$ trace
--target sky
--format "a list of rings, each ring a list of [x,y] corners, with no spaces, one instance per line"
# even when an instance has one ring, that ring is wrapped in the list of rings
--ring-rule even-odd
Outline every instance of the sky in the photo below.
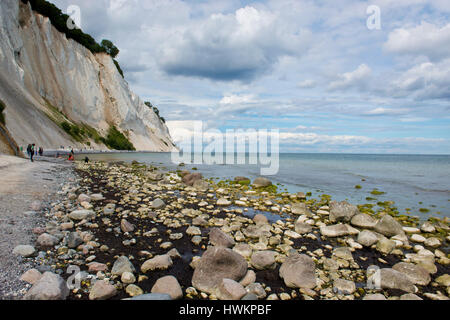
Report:
[[[80,7],[80,27],[97,40],[110,39],[120,50],[118,60],[132,90],[158,108],[165,119],[175,142],[179,142],[188,131],[193,120],[203,120],[204,130],[251,129],[279,129],[281,152],[405,153],[422,154],[450,154],[450,0],[374,0],[370,1],[348,0],[333,1],[313,0],[275,0],[255,1],[233,0],[96,0],[50,0],[65,13],[71,4]]]

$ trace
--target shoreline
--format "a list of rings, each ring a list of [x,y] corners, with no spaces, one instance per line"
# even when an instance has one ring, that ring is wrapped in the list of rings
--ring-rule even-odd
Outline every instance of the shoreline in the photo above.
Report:
[[[235,297],[218,283],[203,286],[195,270],[204,268],[206,254],[215,248],[225,255],[245,262],[245,274],[229,274],[230,270],[220,270],[233,279],[235,288],[244,288],[246,298],[267,300],[340,299],[344,300],[385,298],[392,299],[449,299],[448,279],[450,258],[448,250],[449,234],[448,221],[433,220],[427,224],[417,225],[416,221],[402,218],[398,234],[392,235],[381,227],[389,219],[390,228],[398,228],[398,220],[376,215],[361,212],[356,206],[331,202],[330,198],[310,199],[301,194],[276,193],[274,186],[263,180],[264,187],[253,189],[245,179],[238,182],[204,180],[198,172],[164,172],[155,167],[140,164],[94,163],[85,164],[77,161],[78,186],[64,192],[66,199],[55,204],[52,209],[53,227],[45,229],[43,234],[62,234],[62,241],[52,245],[46,264],[55,265],[63,277],[67,281],[66,268],[73,264],[80,268],[82,277],[81,288],[72,290],[64,299],[97,299],[105,293],[109,299],[122,299],[141,294],[162,291],[155,284],[160,281],[167,281],[167,274],[172,276],[169,290],[173,297],[185,299],[214,300]],[[374,264],[397,279],[393,285],[382,281],[382,290],[366,289],[368,279],[366,269]],[[290,268],[309,268],[302,279],[286,280],[292,277],[285,268],[291,262]],[[125,277],[118,271],[118,264],[131,272]],[[296,259],[306,259],[305,265],[296,265]],[[427,227],[434,227],[434,232],[423,232]],[[213,260],[206,270],[217,267]],[[361,234],[367,235],[369,239],[360,239]],[[95,283],[100,280],[102,292]],[[422,278],[414,278],[414,274],[421,274]]]

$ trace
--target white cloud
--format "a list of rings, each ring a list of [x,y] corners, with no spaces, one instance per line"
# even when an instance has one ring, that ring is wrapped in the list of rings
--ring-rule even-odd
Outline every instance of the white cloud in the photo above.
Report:
[[[400,96],[412,95],[417,99],[421,100],[430,99],[450,99],[450,59],[448,59],[437,63],[426,62],[416,65],[409,69],[392,82],[394,93]]]
[[[231,95],[226,95],[221,99],[219,103],[225,105],[231,104],[232,105],[236,104],[249,103],[254,101],[255,97],[255,95],[251,94],[247,94],[241,95],[229,94]]]
[[[344,73],[338,76],[339,79],[330,83],[328,87],[329,90],[340,90],[347,89],[353,87],[360,87],[360,88],[365,86],[371,73],[371,69],[365,64],[360,64],[357,69],[351,72]]]
[[[296,85],[300,88],[314,88],[316,85],[316,81],[308,79],[308,80],[301,81],[301,82]]]
[[[284,24],[282,18],[271,12],[248,6],[237,10],[232,14],[213,14],[206,18],[194,21],[184,29],[180,28],[176,32],[168,33],[165,40],[161,45],[157,58],[163,70],[168,74],[204,78],[223,81],[236,80],[250,80],[259,75],[270,71],[280,58],[287,55],[299,55],[307,49],[310,34],[298,27]]]
[[[387,42],[384,45],[385,50],[395,53],[402,54],[408,54],[418,56],[425,56],[434,62],[450,56],[450,23],[444,26],[440,27],[436,25],[422,21],[421,25],[409,28],[400,28],[396,29],[389,34]]]

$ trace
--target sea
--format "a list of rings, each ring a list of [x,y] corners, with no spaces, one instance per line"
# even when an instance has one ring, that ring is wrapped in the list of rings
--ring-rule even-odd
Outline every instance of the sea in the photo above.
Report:
[[[418,217],[422,222],[430,217],[450,217],[450,155],[408,155],[374,154],[297,153],[280,153],[278,157],[279,167],[277,173],[266,177],[279,187],[280,191],[311,193],[311,198],[319,198],[324,194],[330,195],[332,200],[342,201],[346,200],[354,204],[375,204],[379,202],[393,201],[400,214],[407,214]],[[90,160],[140,162],[162,167],[168,170],[191,170],[195,169],[207,178],[232,179],[237,176],[244,176],[252,179],[261,176],[261,167],[269,167],[266,165],[250,164],[248,160],[245,164],[202,164],[185,162],[184,167],[179,167],[177,162],[172,160],[172,153],[132,152],[112,152],[87,154]],[[84,159],[85,154],[78,154],[75,159],[80,160]],[[372,194],[373,189],[379,191],[376,195]]]

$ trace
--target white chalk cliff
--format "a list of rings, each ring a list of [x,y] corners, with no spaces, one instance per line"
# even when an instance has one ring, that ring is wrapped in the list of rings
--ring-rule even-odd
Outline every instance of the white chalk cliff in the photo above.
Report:
[[[64,146],[85,147],[85,141],[77,142],[61,128],[58,122],[61,118],[70,120],[73,124],[81,125],[85,124],[95,129],[102,136],[106,136],[109,126],[114,125],[131,141],[137,150],[158,151],[171,151],[173,145],[168,129],[151,108],[147,107],[139,97],[131,91],[128,84],[119,73],[111,57],[106,54],[93,54],[82,45],[70,39],[53,27],[49,19],[33,11],[29,4],[25,5],[19,0],[0,0],[0,98],[5,104],[6,127],[19,145],[26,145],[33,142],[45,148]],[[97,144],[93,141],[89,141],[93,147],[107,149],[101,144]]]

